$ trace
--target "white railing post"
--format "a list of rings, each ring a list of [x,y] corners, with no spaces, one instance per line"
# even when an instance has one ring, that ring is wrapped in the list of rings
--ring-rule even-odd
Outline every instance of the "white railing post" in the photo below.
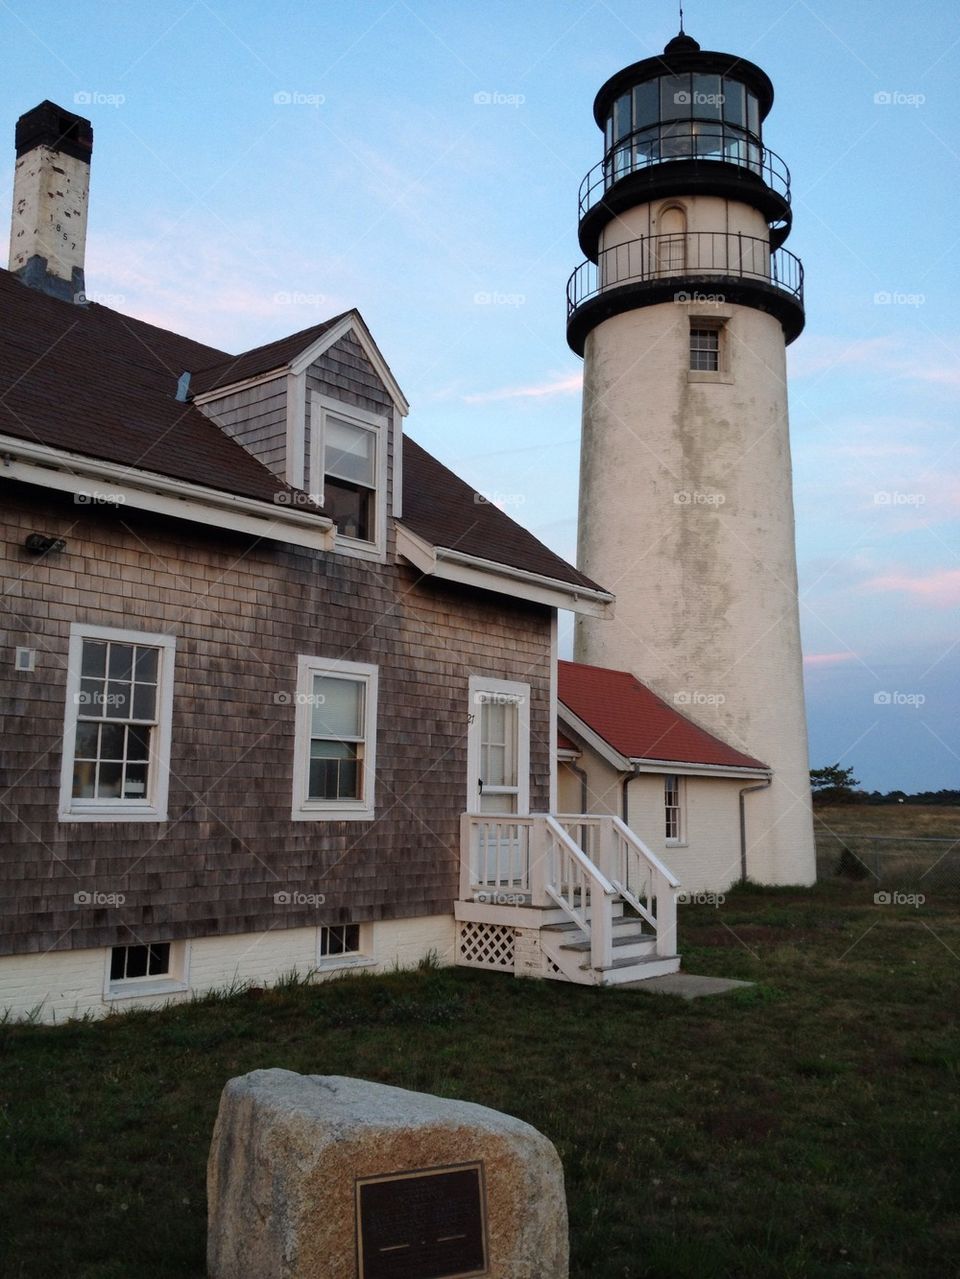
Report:
[[[529,832],[529,881],[531,897],[531,905],[535,907],[545,907],[552,904],[545,891],[548,874],[548,864],[549,844],[546,820],[543,816],[534,815]]]
[[[656,895],[656,955],[661,956],[674,956],[677,952],[677,912],[676,893],[664,876],[657,872],[652,876],[652,889]]]
[[[472,899],[474,849],[473,832],[471,815],[463,813],[460,820],[460,879],[459,900],[467,901]]]
[[[608,894],[595,883],[591,883],[591,964],[594,969],[610,969],[613,961],[613,894]]]

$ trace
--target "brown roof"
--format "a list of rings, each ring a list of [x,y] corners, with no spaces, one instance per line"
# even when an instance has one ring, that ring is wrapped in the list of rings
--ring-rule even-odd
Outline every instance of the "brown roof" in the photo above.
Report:
[[[405,435],[403,461],[404,479],[402,523],[432,545],[446,548],[596,591],[603,589],[548,548],[532,534],[479,494],[409,437]]]
[[[558,700],[621,755],[631,759],[756,769],[767,769],[765,764],[737,750],[697,725],[659,697],[628,672],[561,660],[558,664]]]
[[[191,376],[190,395],[200,395],[216,388],[245,380],[287,365],[350,312],[344,312],[321,323],[235,356],[222,357],[208,367],[201,367]]]
[[[289,488],[194,405],[176,400],[177,383],[184,371],[207,370],[191,377],[190,393],[247,377],[290,362],[343,316],[339,316],[236,357],[96,304],[75,306],[23,285],[14,275],[0,269],[0,431],[44,445],[271,503]],[[404,437],[404,524],[429,543],[589,589],[600,589],[494,505],[479,499],[475,491],[408,437]]]
[[[75,306],[28,287],[7,271],[0,270],[0,432],[30,441],[247,497],[271,502],[288,487],[195,407],[175,399],[178,380],[185,370],[223,358],[225,353],[96,304]]]

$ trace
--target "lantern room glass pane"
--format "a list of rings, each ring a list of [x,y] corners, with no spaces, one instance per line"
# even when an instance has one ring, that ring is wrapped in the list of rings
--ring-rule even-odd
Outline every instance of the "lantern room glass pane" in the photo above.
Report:
[[[659,79],[655,78],[636,85],[633,91],[634,99],[634,118],[635,128],[641,129],[656,123],[659,118]]]
[[[744,89],[742,85],[726,77],[723,82],[723,117],[726,122],[743,128],[746,123],[744,96]]]
[[[747,126],[750,132],[759,136],[760,129],[758,101],[755,95],[747,93]]]
[[[692,105],[691,74],[664,76],[660,78],[660,91],[661,119],[675,119],[690,117]]]
[[[719,120],[721,115],[721,85],[719,75],[709,74],[693,74],[693,90],[692,113],[695,118],[713,120]]]
[[[616,100],[614,107],[614,140],[619,140],[627,136],[631,131],[632,126],[631,105],[631,95],[627,93]]]

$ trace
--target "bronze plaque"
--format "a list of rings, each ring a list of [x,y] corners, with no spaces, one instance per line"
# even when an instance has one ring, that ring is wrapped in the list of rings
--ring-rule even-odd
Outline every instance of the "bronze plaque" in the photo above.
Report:
[[[356,1179],[356,1200],[359,1279],[457,1279],[488,1274],[485,1191],[482,1162]]]

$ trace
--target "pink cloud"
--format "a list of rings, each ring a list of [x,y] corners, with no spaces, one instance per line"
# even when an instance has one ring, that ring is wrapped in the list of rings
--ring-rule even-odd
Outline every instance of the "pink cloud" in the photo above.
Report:
[[[851,651],[811,654],[804,656],[803,661],[805,667],[830,667],[859,659],[857,654]]]
[[[582,372],[578,371],[573,373],[557,376],[550,380],[530,385],[476,393],[462,397],[466,403],[484,403],[512,399],[541,398],[559,395],[579,394],[582,388]]]
[[[904,573],[895,573],[873,578],[864,583],[864,589],[878,593],[900,592],[936,607],[960,607],[960,569],[943,569],[916,576],[910,576]]]

